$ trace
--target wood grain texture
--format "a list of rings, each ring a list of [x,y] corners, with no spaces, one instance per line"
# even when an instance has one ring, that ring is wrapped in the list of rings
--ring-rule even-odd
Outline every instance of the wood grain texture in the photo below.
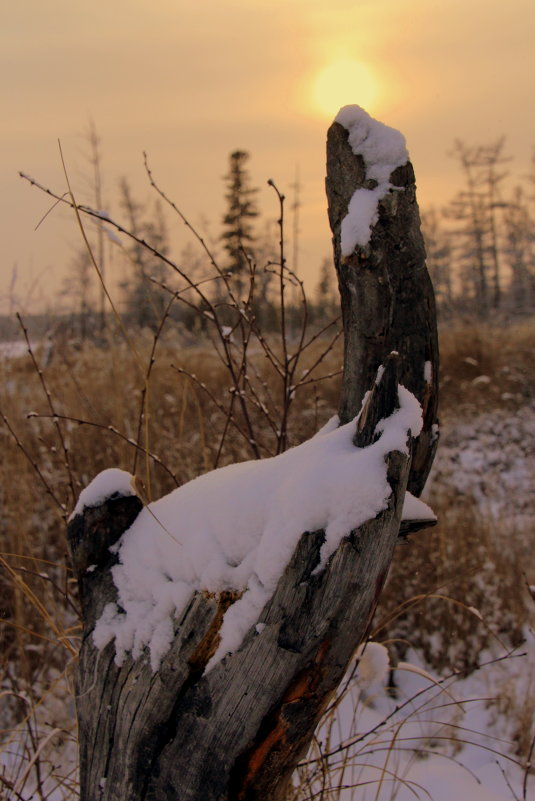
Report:
[[[401,383],[415,395],[423,406],[424,428],[414,445],[408,489],[417,496],[421,494],[431,467],[438,442],[438,384],[439,362],[434,293],[425,262],[425,248],[421,233],[414,174],[411,162],[395,170],[389,178],[394,188],[379,202],[379,218],[372,230],[369,245],[357,246],[351,255],[342,258],[340,243],[340,230],[352,196],[356,189],[373,187],[374,183],[367,180],[362,157],[354,154],[348,140],[348,131],[338,123],[332,123],[327,136],[327,174],[326,185],[329,219],[333,236],[334,257],[340,289],[344,332],[344,376],[339,412],[341,423],[348,422],[358,413],[366,391],[371,387],[378,368],[393,350],[401,355]],[[430,364],[431,380],[426,382],[426,363]]]

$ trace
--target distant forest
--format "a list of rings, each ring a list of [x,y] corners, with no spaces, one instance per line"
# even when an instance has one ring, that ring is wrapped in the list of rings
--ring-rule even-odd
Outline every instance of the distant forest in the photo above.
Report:
[[[535,153],[532,163],[531,173],[511,191],[506,189],[507,165],[512,159],[505,153],[505,137],[492,143],[471,147],[457,139],[452,154],[461,170],[463,185],[451,202],[442,210],[431,209],[422,211],[422,224],[428,258],[428,266],[434,283],[439,309],[442,314],[472,314],[482,319],[491,319],[498,314],[525,314],[533,311],[535,300]]]
[[[120,309],[129,325],[156,331],[164,314],[189,334],[200,334],[209,321],[204,310],[191,302],[193,287],[203,285],[203,292],[218,309],[221,324],[233,324],[235,313],[224,298],[228,290],[241,300],[254,284],[254,295],[250,300],[261,329],[268,331],[278,324],[276,268],[282,258],[289,282],[294,288],[287,296],[288,322],[298,324],[302,313],[300,293],[304,285],[292,271],[298,264],[298,189],[283,226],[284,196],[274,187],[282,204],[279,222],[262,218],[257,207],[257,188],[252,185],[248,169],[249,153],[238,149],[230,154],[224,181],[225,211],[217,233],[198,233],[154,182],[149,166],[145,164],[149,181],[158,194],[155,204],[141,203],[134,197],[127,179],[120,182],[120,227],[106,218],[92,218],[88,226],[90,247],[81,250],[73,260],[60,302],[61,314],[35,315],[25,321],[33,337],[41,337],[57,327],[83,339],[100,334],[111,311],[104,286],[98,283],[96,264],[105,283],[108,278],[109,247],[119,245],[126,278],[119,284]],[[511,190],[505,137],[487,144],[470,146],[457,139],[450,154],[459,172],[461,188],[445,207],[421,209],[422,229],[426,243],[428,266],[435,288],[439,318],[470,317],[485,321],[498,321],[532,313],[535,306],[535,152],[530,173]],[[311,322],[319,323],[340,313],[336,279],[331,259],[324,258],[315,287],[307,285],[307,313]],[[186,247],[175,262],[170,255],[171,250],[163,207],[171,207],[194,233],[194,244]],[[100,141],[94,128],[88,132],[93,208],[102,208]],[[19,338],[22,331],[14,318],[0,317],[0,336],[3,340]],[[172,294],[182,301],[166,311]]]

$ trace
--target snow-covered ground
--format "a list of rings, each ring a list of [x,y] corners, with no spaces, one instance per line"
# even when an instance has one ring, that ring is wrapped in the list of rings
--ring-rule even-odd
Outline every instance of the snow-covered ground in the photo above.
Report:
[[[418,653],[410,651],[405,658],[408,664],[396,670],[397,697],[391,698],[386,690],[385,653],[381,646],[370,646],[359,669],[361,676],[349,684],[331,727],[325,723],[318,736],[323,752],[330,752],[327,786],[342,788],[323,795],[324,801],[411,801],[418,798],[440,801],[524,801],[535,798],[535,775],[524,772],[513,738],[518,730],[519,717],[525,712],[526,737],[533,736],[533,719],[529,717],[535,707],[535,640],[528,616],[524,631],[526,641],[512,656],[506,657],[498,644],[480,655],[481,668],[468,676],[452,675],[439,685]],[[453,491],[475,499],[481,514],[496,521],[511,520],[510,530],[498,525],[495,533],[507,544],[507,537],[521,535],[520,547],[525,555],[525,569],[532,583],[534,567],[528,540],[535,524],[534,461],[535,408],[527,406],[511,414],[501,409],[460,423],[450,423],[443,433],[432,481],[432,492],[450,497]],[[43,741],[50,736],[41,754],[57,766],[55,776],[72,774],[75,757],[75,739],[64,736],[64,730],[72,727],[72,708],[66,680],[59,680],[35,713]],[[18,795],[8,794],[8,798],[30,799],[35,786],[31,769],[25,779],[32,744],[17,770],[16,764],[22,750],[14,739],[10,748],[0,756],[0,763],[7,767]],[[62,801],[73,798],[72,783],[63,787],[51,778],[45,794],[46,801]],[[315,767],[313,763],[302,770],[309,773]],[[311,790],[320,791],[320,778]]]
[[[535,410],[533,406],[526,405],[513,413],[503,409],[480,415],[472,420],[449,426],[443,433],[430,483],[434,492],[448,491],[451,486],[459,493],[473,497],[483,515],[495,520],[508,520],[511,527],[532,531],[535,521]]]
[[[338,790],[324,797],[350,801],[410,801],[414,799],[432,799],[436,801],[516,801],[535,797],[535,776],[526,776],[521,760],[515,755],[507,711],[490,702],[505,683],[516,682],[519,688],[526,687],[535,664],[535,637],[527,631],[527,641],[522,650],[529,655],[502,659],[491,653],[481,655],[481,669],[465,678],[451,675],[439,684],[414,652],[409,653],[408,662],[400,665],[396,672],[396,698],[389,696],[383,660],[380,655],[381,644],[368,644],[363,659],[338,708],[336,719],[324,725],[317,736],[329,770],[329,786]],[[324,781],[321,769],[311,788],[317,792]],[[315,769],[313,761],[303,769],[303,776]]]
[[[479,656],[480,669],[465,677],[453,675],[439,686],[424,674],[430,669],[413,650],[405,658],[417,671],[396,670],[397,698],[390,698],[386,689],[386,676],[381,674],[381,660],[375,659],[375,681],[356,681],[342,700],[328,750],[336,750],[337,743],[356,742],[330,759],[335,765],[347,754],[347,766],[343,775],[334,773],[333,785],[342,784],[341,801],[410,801],[417,798],[438,801],[515,801],[535,799],[535,773],[527,774],[516,752],[518,731],[524,726],[525,740],[535,737],[535,638],[533,624],[535,608],[526,591],[525,642],[511,655],[497,643]],[[534,583],[533,534],[535,527],[535,407],[528,405],[516,411],[497,410],[459,423],[450,423],[444,430],[431,480],[433,497],[459,495],[474,499],[483,518],[500,523],[492,529],[506,548],[515,548],[522,554],[525,576],[518,575],[518,583]],[[373,659],[364,668],[364,672],[373,673]],[[328,739],[325,726],[319,738]]]
[[[27,351],[27,346],[25,342],[21,340],[16,340],[12,341],[4,341],[0,342],[0,359],[18,358],[24,355]]]

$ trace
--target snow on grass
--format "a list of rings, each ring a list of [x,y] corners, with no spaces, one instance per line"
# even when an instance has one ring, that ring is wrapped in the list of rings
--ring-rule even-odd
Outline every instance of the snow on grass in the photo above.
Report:
[[[356,105],[349,105],[340,109],[335,119],[349,131],[348,141],[355,155],[362,156],[366,170],[366,179],[376,182],[375,188],[360,188],[355,191],[350,202],[347,215],[342,222],[341,231],[341,246],[342,256],[349,256],[357,245],[364,246],[368,244],[371,234],[371,230],[378,220],[378,203],[393,188],[389,178],[396,168],[405,164],[409,159],[404,136],[400,132],[374,119],[363,109]]]
[[[531,633],[523,649],[528,652],[526,657],[503,659],[503,653],[481,653],[481,669],[467,676],[452,676],[444,680],[430,676],[427,666],[415,651],[410,650],[402,670],[395,670],[396,697],[391,697],[388,685],[388,655],[381,643],[366,644],[356,672],[350,665],[342,696],[336,707],[336,718],[326,718],[317,733],[316,742],[322,744],[323,760],[310,784],[305,784],[307,797],[319,793],[327,771],[331,785],[341,784],[339,801],[412,801],[418,799],[433,801],[451,801],[457,799],[472,801],[519,801],[521,797],[531,798],[535,780],[532,775],[527,781],[527,796],[523,796],[524,768],[514,753],[515,744],[504,713],[503,700],[496,694],[504,684],[519,680],[524,689],[529,686],[530,666],[535,655],[535,641]],[[314,775],[314,761],[309,769]]]
[[[118,593],[118,604],[108,604],[94,631],[94,643],[101,649],[114,638],[118,665],[129,652],[135,659],[148,647],[152,668],[156,671],[173,638],[175,624],[195,591],[218,593],[228,589],[244,594],[225,613],[221,630],[221,643],[208,668],[228,653],[237,649],[249,628],[255,625],[304,532],[324,529],[326,538],[321,553],[321,567],[336,549],[343,537],[385,508],[392,491],[387,481],[385,455],[393,451],[407,452],[408,433],[417,436],[421,429],[421,408],[412,394],[399,386],[400,408],[378,426],[379,440],[363,450],[353,446],[355,422],[333,429],[330,424],[307,442],[273,458],[235,464],[205,474],[146,507],[115,546],[120,561],[112,570]],[[100,496],[110,474],[103,481],[102,474],[86,489],[83,504]],[[130,477],[115,472],[118,482],[110,487],[127,491]]]
[[[375,685],[385,683],[390,667],[390,662],[387,648],[381,643],[370,641],[360,646],[357,650],[355,657],[358,662],[357,682],[360,689],[367,689]]]
[[[532,490],[535,480],[535,408],[527,405],[516,412],[505,410],[496,410],[491,414],[485,413],[472,418],[452,421],[445,431],[431,473],[432,486],[451,493],[451,487],[461,496],[472,496],[478,505],[481,514],[496,521],[506,518],[509,522],[508,530],[518,529],[532,531],[535,514],[535,495]],[[502,529],[496,528],[496,534],[500,535]]]
[[[19,358],[28,353],[26,341],[16,340],[14,341],[6,341],[0,342],[0,358],[5,359]]]

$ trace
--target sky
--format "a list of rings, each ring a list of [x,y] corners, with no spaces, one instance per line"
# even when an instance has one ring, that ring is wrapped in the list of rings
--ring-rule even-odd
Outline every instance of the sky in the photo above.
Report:
[[[444,205],[461,185],[460,173],[449,153],[456,137],[470,144],[485,144],[506,134],[512,182],[527,173],[535,140],[535,2],[529,0],[301,0],[99,0],[84,5],[67,0],[23,0],[16,4],[2,0],[0,35],[0,94],[3,122],[0,130],[1,232],[0,313],[59,308],[58,292],[69,280],[69,266],[83,245],[76,222],[69,212],[55,207],[36,230],[36,226],[52,205],[50,198],[18,177],[19,169],[61,194],[67,189],[58,147],[59,139],[75,195],[80,202],[90,203],[87,131],[92,120],[101,139],[104,208],[119,219],[118,183],[125,176],[140,202],[153,201],[141,158],[146,150],[156,179],[191,221],[218,238],[224,207],[224,177],[232,150],[247,149],[252,183],[259,187],[258,202],[266,219],[277,216],[276,200],[266,181],[271,178],[287,196],[288,235],[290,248],[296,183],[299,187],[298,271],[312,287],[320,264],[331,252],[324,188],[326,130],[341,105],[358,103],[379,119],[404,133],[416,172],[420,207]],[[182,222],[168,217],[173,253],[177,259],[189,240]]]

